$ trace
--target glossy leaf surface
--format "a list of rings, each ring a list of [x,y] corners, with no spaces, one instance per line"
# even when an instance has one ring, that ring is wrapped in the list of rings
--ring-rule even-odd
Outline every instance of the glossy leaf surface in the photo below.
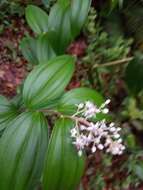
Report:
[[[52,134],[48,148],[43,176],[43,189],[46,190],[75,190],[80,182],[80,180],[83,174],[85,163],[85,161],[84,156],[79,157],[77,151],[72,143],[72,139],[70,136],[70,129],[74,126],[74,122],[68,119],[61,119],[57,121],[52,133]]]
[[[47,145],[47,136],[48,138],[47,129],[47,124],[44,117],[41,113],[24,113],[11,122],[9,127],[5,131],[0,141],[0,190],[29,190],[34,189],[35,185],[39,182],[41,176],[41,172],[43,167],[44,157]]]
[[[0,131],[7,127],[7,123],[8,123],[14,118],[18,115],[16,108],[4,97],[2,96],[0,96]]]
[[[36,39],[35,39],[31,37],[25,37],[25,39],[24,37],[20,43],[20,48],[22,52],[23,55],[28,62],[32,64],[38,64],[37,53],[36,49],[37,45]]]
[[[60,113],[70,114],[74,114],[77,109],[77,108],[76,104],[83,103],[87,101],[90,101],[94,103],[98,106],[100,106],[104,101],[103,97],[96,91],[88,88],[79,88],[71,90],[64,94],[60,101],[58,108],[58,111],[62,112]]]
[[[63,9],[70,5],[70,0],[58,0],[58,2],[63,8]]]
[[[28,62],[35,65],[38,64],[45,63],[52,58],[56,56],[56,55],[54,51],[49,43],[49,38],[47,33],[43,34],[41,34],[36,38],[35,39],[31,37],[27,37],[23,38],[23,39],[20,44],[20,47],[24,56]]]
[[[69,82],[72,76],[74,69],[74,58],[70,56],[66,55],[68,56],[63,56],[57,57],[51,60],[45,64],[37,66],[29,75],[26,80],[24,84],[23,95],[24,102],[27,107],[33,109],[43,108],[44,107],[51,103],[51,101],[52,101],[58,98],[63,93],[65,88]]]
[[[40,34],[48,31],[48,17],[47,13],[40,8],[38,7],[33,5],[29,5],[26,9],[26,14],[25,12],[26,18],[26,19],[28,23],[31,28],[36,34]]]
[[[67,8],[63,9],[63,7],[59,4],[58,3],[54,5],[51,10],[49,16],[48,24],[49,30],[48,32],[50,43],[52,46],[54,50],[58,55],[63,54],[70,43],[72,39],[71,31],[70,16],[69,5]]]
[[[73,37],[77,36],[80,32],[81,29],[85,23],[85,21],[86,21],[89,10],[91,4],[91,0],[72,0],[71,3],[71,23],[72,35]]]
[[[49,43],[49,38],[48,33],[44,34],[39,35],[38,39],[37,37],[36,52],[37,58],[39,63],[43,63],[41,64],[47,63],[47,61],[48,61],[52,58],[56,56],[55,52],[54,51]]]

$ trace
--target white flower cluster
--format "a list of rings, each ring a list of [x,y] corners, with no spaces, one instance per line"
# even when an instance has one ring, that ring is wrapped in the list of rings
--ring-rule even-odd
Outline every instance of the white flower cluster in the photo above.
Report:
[[[91,102],[86,102],[82,104],[77,105],[78,107],[77,111],[74,115],[73,117],[77,116],[79,114],[83,116],[83,120],[82,121],[76,120],[76,124],[74,128],[71,131],[71,136],[74,140],[73,143],[76,147],[78,151],[79,156],[83,155],[82,154],[82,151],[87,147],[91,147],[91,153],[95,153],[97,149],[100,150],[104,150],[108,153],[110,153],[114,155],[121,155],[126,147],[122,144],[122,140],[120,136],[119,132],[122,128],[117,127],[116,128],[114,123],[106,124],[106,123],[105,119],[101,121],[95,122],[97,123],[90,122],[86,119],[92,118],[90,117],[96,116],[97,113],[108,113],[109,110],[104,107],[111,102],[108,100],[103,104],[99,107],[99,108]]]
[[[108,110],[110,109],[106,108],[106,104],[107,106],[110,102],[109,98],[108,100],[104,101],[106,102],[102,104],[99,108],[91,102],[90,101],[84,102],[86,103],[81,103],[77,105],[78,108],[76,113],[73,115],[75,116],[80,114],[87,119],[93,117],[94,115],[95,117],[97,113],[102,113],[106,114],[110,111]]]

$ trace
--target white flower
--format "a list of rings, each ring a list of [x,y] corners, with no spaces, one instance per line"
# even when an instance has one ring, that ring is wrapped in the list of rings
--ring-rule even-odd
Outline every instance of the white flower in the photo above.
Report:
[[[117,139],[120,137],[120,134],[116,133],[118,134],[114,134],[113,137]]]
[[[94,134],[97,133],[99,127],[99,123],[98,122],[95,124],[91,122],[91,124],[90,122],[91,126],[87,128],[87,130],[93,132]]]
[[[92,102],[88,101],[85,103],[85,110],[83,114],[86,118],[90,118],[94,116],[95,114],[99,112],[99,110]]]
[[[105,147],[101,144],[99,144],[98,147],[99,150],[103,150],[104,148]]]
[[[92,141],[92,134],[89,134],[88,137],[86,135],[82,134],[81,135],[84,145],[85,148],[85,146],[89,146],[89,145]]]
[[[108,105],[111,101],[112,100],[108,99],[105,101],[105,105]]]
[[[94,139],[94,143],[97,144],[101,143],[100,142],[100,138],[98,137]]]
[[[84,103],[80,103],[78,106],[77,104],[78,108],[79,109],[85,108],[84,107]]]
[[[88,101],[84,103],[86,104],[85,105],[86,109],[90,109],[95,108],[95,106],[92,102]]]
[[[109,124],[110,129],[111,128],[115,126],[115,124],[113,122]]]
[[[111,138],[108,137],[105,142],[104,146],[106,147],[112,143],[112,142]]]
[[[95,153],[97,149],[96,148],[94,145],[91,150],[92,150],[92,153]]]
[[[78,154],[81,158],[82,154],[82,150],[79,150],[78,153]]]
[[[109,110],[108,108],[104,108],[102,111],[102,113],[106,114],[110,111]]]
[[[74,127],[72,130],[71,128],[71,137],[76,137],[77,133],[77,131]]]
[[[87,137],[87,139],[86,139],[88,144],[91,144],[89,143],[93,142],[94,138],[93,134],[90,132]]]
[[[84,142],[82,136],[81,135],[76,137],[76,141],[72,143],[76,145],[78,149],[83,149],[84,147]]]
[[[117,140],[118,143],[122,143],[123,140],[121,138]]]
[[[111,131],[109,132],[115,132],[116,130],[116,128],[115,127],[111,127],[109,130]]]
[[[112,141],[112,142],[107,150],[107,152],[110,152],[114,155],[118,155],[122,154],[124,149],[125,149],[125,146],[121,144],[116,141]]]
[[[121,131],[121,128],[119,126],[117,129],[117,132]]]
[[[82,131],[87,129],[88,128],[84,125],[80,125],[80,130]]]
[[[107,126],[105,122],[105,120],[102,120],[100,123],[100,128],[104,129],[102,130],[107,130]]]
[[[92,122],[88,121],[88,118],[90,118],[94,116],[98,113],[108,113],[109,110],[105,106],[110,103],[110,100],[106,100],[99,108],[95,105],[92,102],[88,101],[84,103],[79,103],[81,104],[77,105],[78,109],[76,113],[72,116],[78,116],[78,114],[82,115],[84,117],[81,119],[85,120],[85,124],[84,121],[81,125],[80,120],[76,119],[76,125],[71,131],[71,136],[74,140],[73,143],[76,147],[78,152],[78,155],[81,156],[84,149],[88,147],[90,148],[92,153],[95,153],[97,149],[101,150],[102,152],[105,148],[106,152],[113,154],[111,155],[121,155],[126,147],[122,144],[122,139],[120,136],[119,132],[121,129],[120,127],[116,127],[114,122],[107,124],[105,119],[102,120],[97,122]]]

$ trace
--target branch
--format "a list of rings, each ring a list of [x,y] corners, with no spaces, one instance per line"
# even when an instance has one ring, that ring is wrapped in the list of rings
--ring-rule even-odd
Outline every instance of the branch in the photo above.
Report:
[[[77,121],[82,124],[88,127],[92,126],[91,125],[90,122],[89,122],[85,119],[81,117],[67,116],[63,116],[63,117],[71,119],[75,121]]]
[[[127,63],[132,60],[133,60],[134,57],[127,57],[129,58],[125,58],[120,60],[109,62],[102,64],[96,64],[92,67],[94,68],[98,68],[103,67],[113,66],[121,64]]]
[[[67,118],[73,120],[73,121],[77,121],[82,124],[89,127],[91,126],[90,122],[89,122],[85,119],[81,117],[72,116],[66,115],[64,115],[56,111],[52,110],[39,110],[45,113],[53,114],[59,117]]]

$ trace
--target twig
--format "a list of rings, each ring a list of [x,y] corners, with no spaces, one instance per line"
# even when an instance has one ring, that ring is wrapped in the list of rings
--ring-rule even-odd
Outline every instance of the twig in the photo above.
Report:
[[[91,126],[90,122],[89,122],[85,119],[81,117],[67,116],[63,116],[63,117],[71,119],[75,121],[77,121],[82,124],[89,127]]]
[[[64,115],[56,111],[52,110],[39,110],[46,113],[57,115],[56,116],[70,119],[74,121],[77,121],[82,124],[89,127],[91,126],[90,122],[89,122],[85,119],[81,117],[72,116],[66,115]]]
[[[127,57],[129,58],[125,58],[120,60],[109,62],[102,64],[96,64],[92,67],[95,68],[104,67],[113,66],[125,63],[127,63],[132,60],[133,60],[133,57]]]

